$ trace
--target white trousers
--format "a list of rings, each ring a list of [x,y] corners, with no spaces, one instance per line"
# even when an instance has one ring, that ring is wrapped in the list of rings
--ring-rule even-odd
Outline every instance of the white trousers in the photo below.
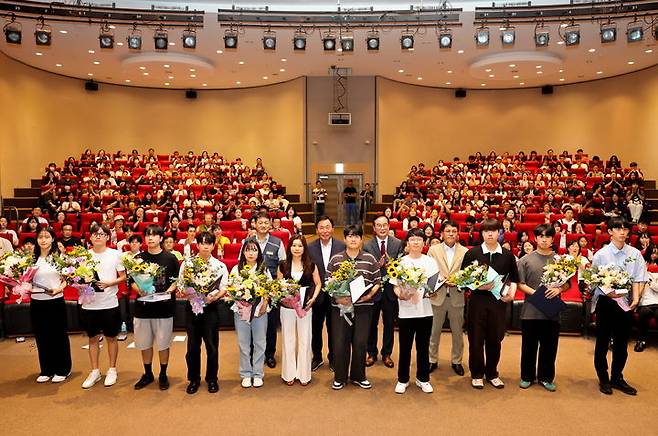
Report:
[[[287,382],[297,379],[303,383],[308,383],[311,379],[311,373],[312,351],[311,347],[312,327],[312,310],[309,310],[307,315],[301,319],[297,317],[295,310],[283,307],[280,310],[282,344],[282,379]]]

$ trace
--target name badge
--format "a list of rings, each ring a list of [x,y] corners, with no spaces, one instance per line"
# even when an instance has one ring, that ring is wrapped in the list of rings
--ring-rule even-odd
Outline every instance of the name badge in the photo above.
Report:
[[[266,253],[265,254],[269,256],[273,256],[274,254],[274,252],[272,251],[266,251]]]

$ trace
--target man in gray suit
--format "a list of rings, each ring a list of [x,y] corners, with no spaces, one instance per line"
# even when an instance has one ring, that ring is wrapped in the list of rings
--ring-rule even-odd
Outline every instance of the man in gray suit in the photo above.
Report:
[[[308,244],[308,254],[312,262],[317,266],[321,281],[324,285],[326,281],[326,268],[331,257],[340,252],[344,251],[346,247],[342,241],[333,238],[333,220],[325,215],[318,217],[316,224],[316,231],[319,238]],[[313,305],[312,318],[312,370],[315,371],[323,364],[322,349],[323,343],[323,338],[322,334],[324,326],[326,320],[329,350],[328,355],[330,365],[333,369],[333,349],[330,335],[331,331],[330,320],[331,302],[329,297],[325,292],[321,292]]]
[[[463,351],[463,329],[465,300],[463,292],[456,287],[452,283],[446,282],[430,300],[433,312],[433,323],[429,349],[430,373],[438,368],[438,350],[443,323],[447,314],[449,319],[452,336],[452,354],[451,358],[452,368],[457,375],[464,376],[464,369],[462,365]],[[458,223],[448,220],[443,223],[440,229],[443,242],[430,247],[428,253],[437,263],[441,276],[447,279],[452,274],[460,270],[462,261],[467,249],[458,242]]]
[[[383,291],[378,293],[375,297],[368,342],[366,366],[370,367],[376,362],[378,353],[378,326],[381,311],[383,322],[383,339],[381,351],[382,361],[386,367],[392,368],[394,363],[390,356],[393,350],[394,338],[394,322],[398,312],[398,300],[390,283],[386,283],[382,286]],[[403,242],[389,234],[389,219],[382,214],[373,220],[374,237],[364,245],[364,250],[379,260],[381,276],[385,276],[385,265],[388,258],[397,258],[403,251]]]

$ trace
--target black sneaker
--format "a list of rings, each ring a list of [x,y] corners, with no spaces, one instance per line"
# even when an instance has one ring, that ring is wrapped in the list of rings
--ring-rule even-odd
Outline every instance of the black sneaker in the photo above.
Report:
[[[153,382],[154,382],[154,376],[151,374],[143,374],[139,381],[134,385],[134,389],[136,390],[140,390],[147,386]]]
[[[332,385],[332,389],[335,390],[340,390],[344,388],[345,384],[340,382],[334,381],[333,381]]]
[[[612,395],[613,393],[611,384],[607,382],[600,382],[599,384],[599,388],[600,392],[606,395]]]
[[[642,352],[645,350],[646,346],[646,342],[644,341],[637,341],[634,347],[634,351],[637,352]]]
[[[193,381],[191,382],[190,382],[186,389],[186,393],[191,395],[196,393],[198,390],[200,386],[200,381]]]
[[[160,376],[159,377],[159,389],[161,390],[165,390],[169,389],[170,385],[168,378],[166,375],[162,375]]]
[[[637,390],[631,386],[622,378],[622,379],[615,380],[611,382],[611,387],[615,389],[619,390],[628,395],[634,396],[637,395]]]
[[[276,367],[276,360],[273,356],[271,357],[266,358],[266,365],[270,368],[272,369]]]
[[[312,371],[317,371],[324,363],[322,359],[316,360],[318,359],[313,359],[312,362]]]
[[[372,384],[366,379],[367,380],[359,381],[354,381],[353,379],[352,383],[362,388],[363,389],[370,389],[372,388]]]

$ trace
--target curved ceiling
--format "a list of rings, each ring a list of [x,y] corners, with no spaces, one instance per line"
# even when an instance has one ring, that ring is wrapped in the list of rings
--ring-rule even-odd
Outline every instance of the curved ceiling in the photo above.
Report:
[[[99,26],[81,22],[67,23],[49,23],[52,29],[52,46],[36,46],[33,35],[33,21],[23,22],[23,40],[21,45],[8,44],[3,37],[0,41],[0,51],[25,64],[58,74],[86,80],[130,86],[181,89],[221,89],[260,86],[286,81],[302,76],[328,76],[330,66],[351,68],[351,74],[357,76],[380,76],[417,85],[452,88],[491,89],[505,89],[576,83],[625,74],[658,64],[658,45],[650,30],[645,31],[643,41],[627,43],[625,32],[628,20],[618,20],[617,41],[601,44],[599,23],[581,22],[581,40],[579,45],[569,47],[562,43],[557,24],[546,25],[550,32],[549,47],[537,48],[534,42],[534,24],[516,24],[516,43],[511,47],[503,47],[498,26],[490,26],[491,42],[487,48],[476,47],[474,36],[477,26],[473,24],[475,13],[471,11],[460,12],[461,27],[452,27],[453,40],[451,49],[439,49],[436,28],[424,27],[416,31],[413,51],[402,50],[400,46],[401,29],[380,30],[380,49],[376,51],[366,50],[366,29],[353,29],[355,47],[353,52],[324,51],[319,30],[308,34],[306,51],[293,51],[294,28],[276,28],[276,50],[263,50],[263,29],[248,27],[241,29],[237,49],[226,49],[222,38],[225,28],[219,26],[216,13],[205,12],[203,28],[197,28],[197,49],[183,49],[181,39],[182,29],[169,29],[169,46],[166,51],[154,50],[153,29],[143,28],[143,48],[136,53],[128,49],[126,39],[132,27],[117,25],[115,29],[115,48],[99,49]],[[453,6],[463,6],[458,2],[453,2]]]

